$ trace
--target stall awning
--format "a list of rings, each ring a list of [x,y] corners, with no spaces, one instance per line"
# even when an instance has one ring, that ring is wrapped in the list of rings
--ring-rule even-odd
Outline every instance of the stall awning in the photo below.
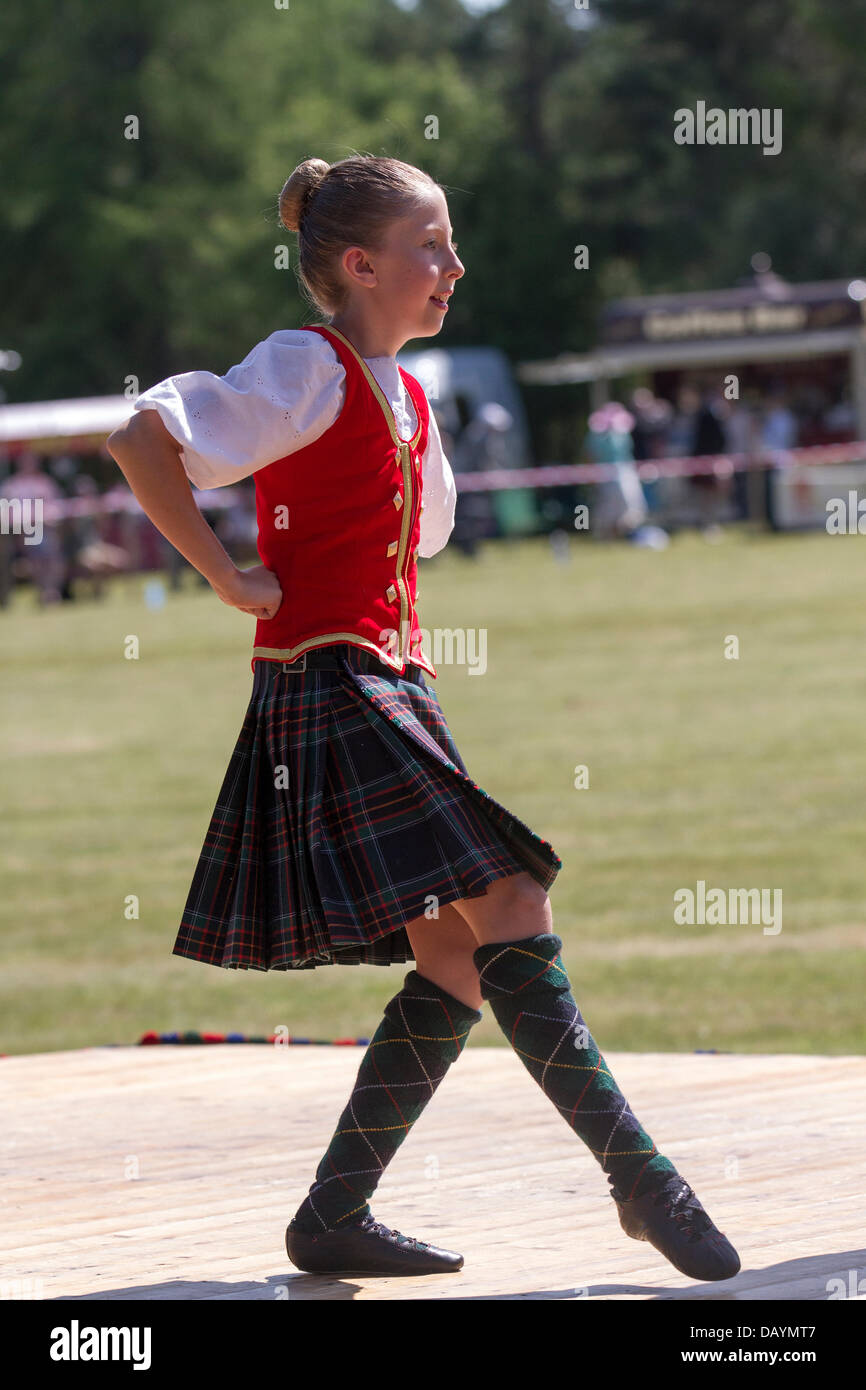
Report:
[[[615,348],[600,347],[585,355],[564,355],[547,361],[520,363],[515,370],[518,378],[526,383],[552,385],[610,379],[645,370],[684,369],[706,365],[738,365],[766,361],[780,361],[850,353],[854,347],[866,341],[863,330],[857,326],[840,329],[772,335],[760,338],[748,336],[720,340],[661,343],[641,343]]]
[[[0,444],[31,442],[35,445],[54,440],[87,438],[99,441],[104,439],[133,413],[134,401],[122,395],[38,402],[0,405]]]

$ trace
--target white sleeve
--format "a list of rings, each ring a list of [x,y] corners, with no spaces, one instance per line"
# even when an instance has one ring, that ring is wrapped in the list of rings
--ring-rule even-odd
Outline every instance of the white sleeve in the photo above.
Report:
[[[429,558],[445,547],[454,525],[457,493],[453,473],[449,463],[442,450],[441,439],[432,407],[430,407],[427,446],[422,459],[422,500],[425,508],[421,513],[419,551],[420,557]]]
[[[200,489],[214,488],[237,482],[265,466],[312,443],[335,421],[343,404],[345,371],[331,344],[320,334],[299,330],[279,330],[253,348],[242,362],[230,368],[222,378],[207,371],[193,371],[165,379],[140,395],[133,406],[135,410],[156,409],[168,431],[182,447],[182,463],[191,482]]]

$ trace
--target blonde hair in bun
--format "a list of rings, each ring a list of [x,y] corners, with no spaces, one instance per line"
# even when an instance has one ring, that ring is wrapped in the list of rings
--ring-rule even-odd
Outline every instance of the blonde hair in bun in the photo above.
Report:
[[[279,197],[279,212],[281,224],[289,231],[298,231],[302,220],[306,213],[311,198],[319,187],[330,166],[323,160],[316,158],[309,158],[298,165],[284,185]]]
[[[279,196],[279,217],[283,227],[298,234],[298,278],[312,307],[331,319],[344,308],[351,290],[340,271],[340,260],[344,251],[354,245],[373,251],[381,248],[390,222],[410,215],[433,190],[446,190],[425,172],[398,159],[355,154],[332,165],[311,156],[298,165],[287,180]]]

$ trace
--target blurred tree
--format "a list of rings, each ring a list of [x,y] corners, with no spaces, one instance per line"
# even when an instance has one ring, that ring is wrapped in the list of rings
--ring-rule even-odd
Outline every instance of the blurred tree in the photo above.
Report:
[[[516,358],[547,356],[592,345],[598,308],[610,295],[731,285],[746,272],[754,250],[769,251],[777,273],[796,280],[861,275],[866,257],[864,91],[858,67],[866,38],[866,11],[859,1],[829,7],[818,0],[595,0],[587,12],[564,0],[509,0],[498,8],[471,14],[456,0],[421,0],[412,8],[384,0],[318,0],[316,5],[247,7],[242,0],[145,0],[119,7],[110,0],[63,0],[43,23],[22,0],[8,0],[0,12],[0,149],[7,193],[0,206],[3,281],[1,346],[19,350],[24,366],[4,381],[11,400],[119,391],[129,373],[144,387],[171,372],[203,368],[223,372],[271,330],[305,322],[311,314],[294,279],[296,239],[278,224],[277,195],[293,166],[313,154],[334,162],[356,151],[393,155],[425,168],[445,186],[466,275],[447,319],[447,344],[493,342]],[[783,109],[783,150],[771,157],[752,146],[679,146],[673,140],[674,112],[701,99],[710,105]],[[574,247],[587,245],[589,269],[575,269]],[[291,250],[287,269],[274,263],[280,246]]]
[[[320,0],[316,7],[248,8],[234,0],[152,0],[120,10],[108,0],[66,0],[48,25],[35,24],[20,0],[0,13],[0,153],[13,196],[0,205],[0,240],[4,268],[3,343],[22,352],[23,366],[10,383],[10,398],[29,399],[120,391],[129,373],[144,387],[167,373],[202,368],[223,372],[273,329],[303,322],[311,313],[296,284],[296,240],[278,221],[278,193],[293,166],[312,154],[334,162],[355,152],[392,154],[470,187],[485,159],[482,103],[454,57],[447,28],[438,27],[438,48],[420,53],[412,38],[418,20],[386,0],[370,0],[361,18],[356,0]],[[439,140],[425,139],[425,115],[439,115]],[[457,31],[471,26],[463,9],[453,9]],[[276,266],[279,247],[291,251],[288,268]]]

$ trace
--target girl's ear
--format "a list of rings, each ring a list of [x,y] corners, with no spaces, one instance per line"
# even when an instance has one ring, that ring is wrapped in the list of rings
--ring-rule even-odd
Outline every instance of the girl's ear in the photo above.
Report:
[[[378,283],[375,270],[367,254],[362,247],[355,246],[347,248],[343,253],[340,264],[351,282],[369,287]]]

